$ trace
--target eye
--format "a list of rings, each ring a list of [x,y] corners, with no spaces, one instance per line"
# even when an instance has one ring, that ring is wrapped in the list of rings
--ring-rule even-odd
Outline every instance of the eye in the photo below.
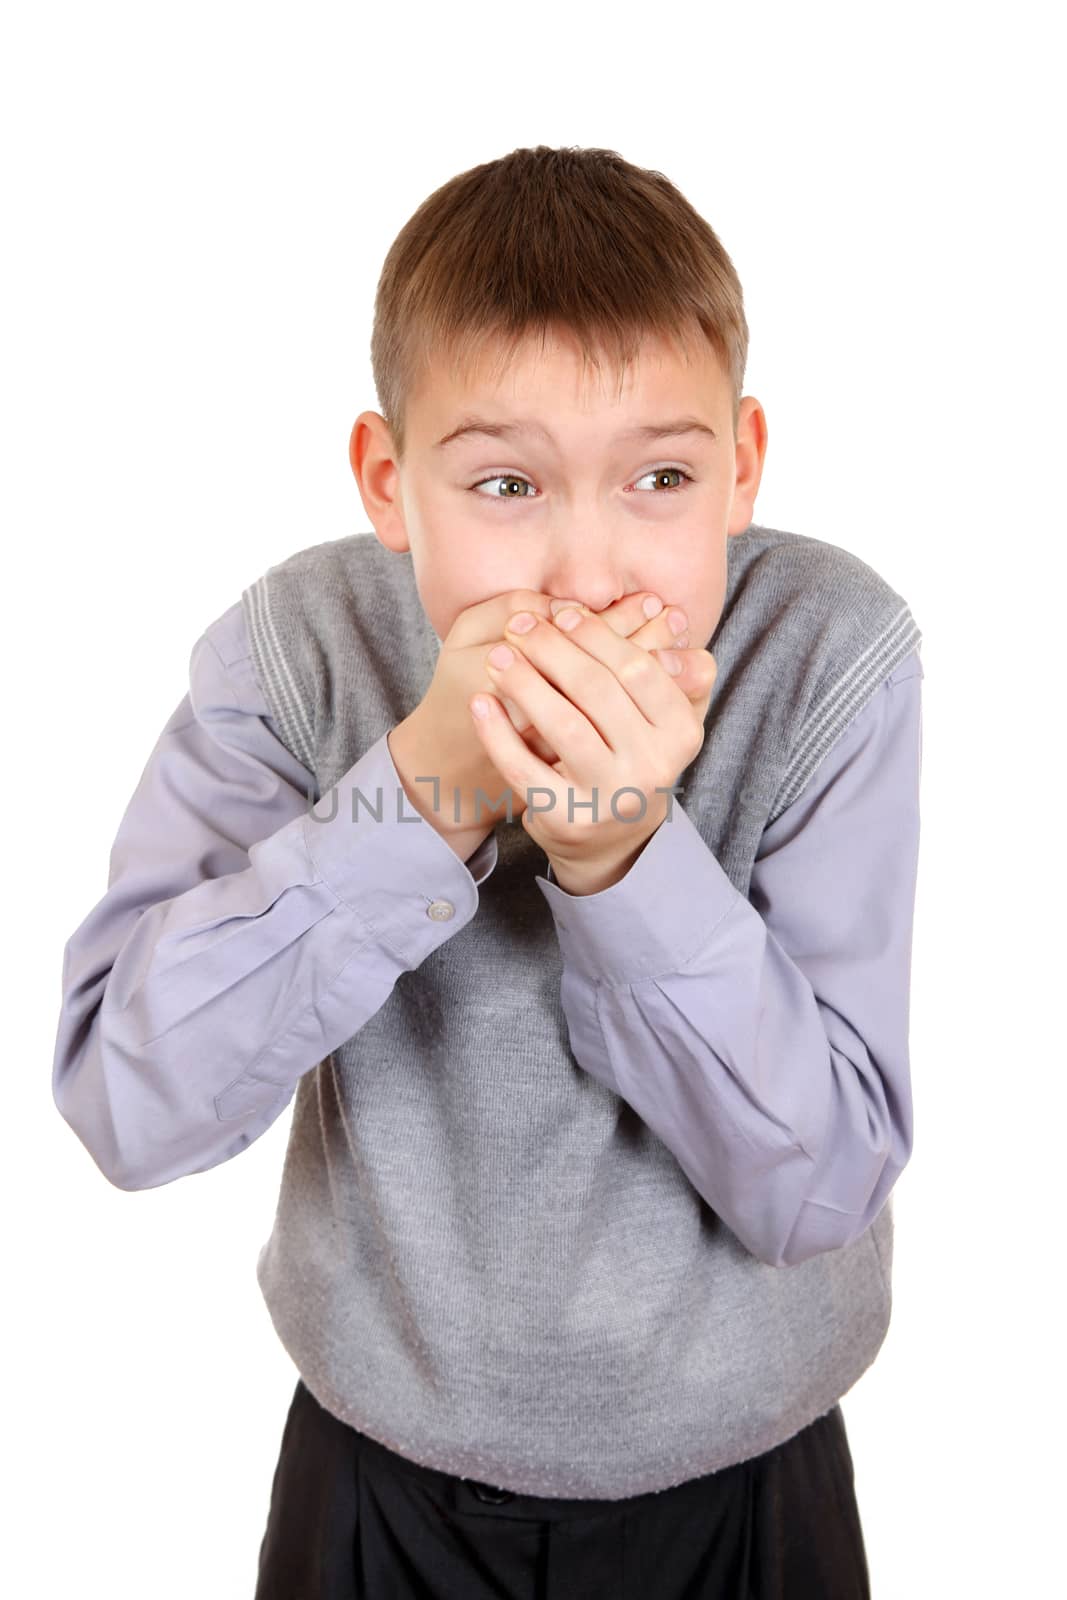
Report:
[[[659,467],[650,471],[637,480],[638,484],[648,477],[658,479],[672,475],[684,479],[686,483],[691,483],[694,479],[682,469],[675,467]],[[666,494],[680,492],[682,485],[669,485],[660,486],[657,492]]]
[[[501,483],[510,487],[504,492],[492,497],[501,499],[508,498],[514,499],[531,498],[520,490],[516,490],[510,486],[523,486],[533,490],[533,485],[526,480],[513,474],[500,474],[485,478],[474,485],[471,492],[477,492],[484,484]],[[487,494],[482,498],[491,498]]]

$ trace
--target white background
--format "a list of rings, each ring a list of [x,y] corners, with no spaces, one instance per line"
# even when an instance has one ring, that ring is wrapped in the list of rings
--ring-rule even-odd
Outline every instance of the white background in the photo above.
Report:
[[[184,692],[193,642],[268,566],[307,544],[368,528],[346,457],[356,414],[376,406],[368,355],[374,288],[388,244],[423,197],[456,173],[522,145],[600,145],[667,174],[720,234],[742,277],[753,340],[745,389],[765,405],[771,442],[755,520],[843,544],[871,564],[907,599],[925,637],[923,835],[913,961],[912,1052],[917,1145],[897,1188],[894,1320],[876,1363],[843,1400],[876,1600],[1051,1593],[1062,1570],[1061,1077],[1062,872],[1058,837],[1064,510],[1060,468],[1063,430],[1062,73],[1047,5],[439,7],[425,14],[378,7],[187,1],[167,8],[102,0],[93,6],[39,4],[9,15],[3,38],[3,314],[6,988],[5,1301],[6,1592],[23,1597],[95,1592],[120,1600],[250,1597],[282,1428],[296,1376],[259,1295],[254,1262],[272,1222],[290,1112],[238,1160],[156,1191],[114,1190],[54,1108],[50,1081],[64,942],[105,891],[111,840],[157,735]]]

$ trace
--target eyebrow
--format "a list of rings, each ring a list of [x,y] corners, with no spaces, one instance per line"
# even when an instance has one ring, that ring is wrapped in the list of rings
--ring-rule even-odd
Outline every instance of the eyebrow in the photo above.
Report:
[[[525,433],[538,436],[550,444],[556,443],[550,433],[541,423],[526,419],[505,423],[496,423],[484,418],[466,416],[456,428],[437,441],[434,448],[440,449],[464,436],[475,434],[493,437],[506,437]],[[715,431],[696,417],[687,416],[662,422],[637,425],[616,435],[617,442],[646,440],[697,433],[716,439]]]

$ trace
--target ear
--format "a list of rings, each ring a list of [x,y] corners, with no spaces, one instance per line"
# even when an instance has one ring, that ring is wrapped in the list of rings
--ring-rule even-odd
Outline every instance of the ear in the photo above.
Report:
[[[735,447],[735,483],[727,530],[728,535],[742,534],[752,523],[755,502],[761,480],[768,439],[766,418],[762,406],[754,397],[745,396],[740,401]]]
[[[401,554],[410,548],[405,525],[399,470],[391,431],[383,416],[367,410],[356,419],[350,436],[349,447],[350,462],[364,508],[379,541],[388,549]]]

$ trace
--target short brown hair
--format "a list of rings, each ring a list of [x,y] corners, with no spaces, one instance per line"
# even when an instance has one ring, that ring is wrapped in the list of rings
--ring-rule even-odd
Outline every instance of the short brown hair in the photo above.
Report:
[[[717,353],[733,388],[733,425],[736,430],[749,338],[740,281],[728,255],[710,226],[661,172],[633,166],[612,149],[540,146],[520,149],[461,173],[430,194],[405,224],[388,251],[377,287],[371,345],[372,372],[378,399],[401,461],[405,450],[405,406],[431,356],[441,352],[458,372],[478,363],[494,341],[501,340],[500,367],[528,333],[564,328],[578,339],[584,363],[599,368],[598,351],[605,350],[622,377],[647,335],[664,335],[684,354],[696,329]]]

